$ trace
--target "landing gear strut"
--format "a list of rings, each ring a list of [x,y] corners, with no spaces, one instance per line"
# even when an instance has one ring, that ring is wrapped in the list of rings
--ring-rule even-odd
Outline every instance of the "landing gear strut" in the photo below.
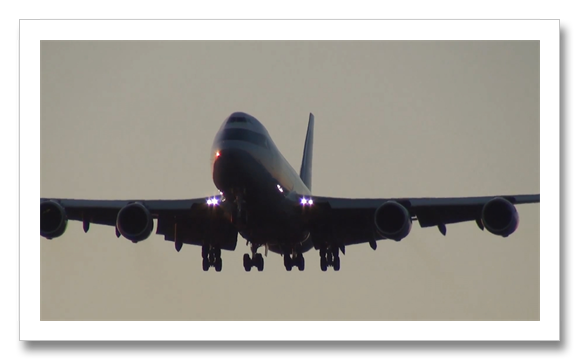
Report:
[[[216,272],[221,272],[222,266],[221,250],[219,247],[215,247],[206,245],[202,245],[202,269],[207,272],[211,266],[215,267]]]
[[[304,271],[305,267],[305,261],[302,253],[298,252],[299,253],[293,252],[292,254],[290,253],[285,253],[284,256],[284,265],[287,271],[291,271],[294,266],[296,266],[300,271]]]
[[[252,267],[256,267],[260,272],[263,271],[264,267],[264,260],[262,254],[256,252],[258,247],[259,246],[253,245],[251,247],[252,256],[246,253],[243,258],[243,263],[245,271],[248,272],[250,271]]]
[[[326,271],[328,267],[332,267],[336,271],[340,270],[340,262],[339,251],[338,247],[332,247],[326,248],[324,247],[319,250],[320,260],[320,267],[322,271]]]
[[[236,202],[236,208],[232,210],[231,219],[231,223],[242,228],[246,228],[248,221],[248,216],[245,201],[242,196],[236,196],[235,204]]]

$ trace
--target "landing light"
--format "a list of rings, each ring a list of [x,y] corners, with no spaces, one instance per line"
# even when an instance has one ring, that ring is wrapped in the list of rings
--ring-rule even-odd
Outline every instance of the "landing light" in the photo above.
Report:
[[[217,198],[213,197],[208,199],[207,200],[206,202],[208,206],[213,206],[218,205],[219,201]]]
[[[220,156],[220,152],[218,150],[216,153],[216,157],[219,157]]]
[[[306,205],[310,206],[313,205],[313,201],[312,199],[302,198],[300,200],[300,204],[304,206]]]
[[[277,187],[280,192],[283,193],[283,188],[278,184],[277,183]]]

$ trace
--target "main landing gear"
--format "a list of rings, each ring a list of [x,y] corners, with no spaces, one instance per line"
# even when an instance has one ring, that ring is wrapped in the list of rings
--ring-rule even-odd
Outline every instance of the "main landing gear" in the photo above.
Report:
[[[319,252],[320,258],[320,267],[322,271],[326,271],[328,267],[332,267],[336,271],[340,270],[340,262],[339,251],[338,247],[327,248],[329,249],[321,248]]]
[[[222,266],[221,249],[218,247],[214,247],[206,245],[202,245],[202,267],[203,271],[208,271],[210,267],[214,267],[217,272],[221,272]]]
[[[252,245],[251,248],[252,255],[250,258],[250,255],[246,253],[243,258],[243,263],[245,271],[248,272],[250,271],[252,267],[256,267],[260,272],[263,271],[264,267],[264,260],[262,254],[258,253],[256,253],[257,251],[258,246]]]
[[[305,261],[302,253],[298,253],[294,252],[292,254],[288,253],[284,253],[284,265],[287,271],[291,271],[294,266],[296,266],[299,270],[300,271],[304,271],[305,265]]]

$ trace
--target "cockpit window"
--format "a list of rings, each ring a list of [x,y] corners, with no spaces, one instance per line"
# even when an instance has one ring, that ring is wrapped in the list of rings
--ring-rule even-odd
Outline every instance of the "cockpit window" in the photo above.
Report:
[[[238,128],[234,128],[232,129],[225,129],[221,134],[219,138],[220,141],[231,140],[235,140],[246,141],[263,147],[268,148],[268,141],[267,137],[259,133],[250,130]]]
[[[247,121],[248,120],[244,117],[240,116],[234,116],[229,119],[227,123],[246,123]]]

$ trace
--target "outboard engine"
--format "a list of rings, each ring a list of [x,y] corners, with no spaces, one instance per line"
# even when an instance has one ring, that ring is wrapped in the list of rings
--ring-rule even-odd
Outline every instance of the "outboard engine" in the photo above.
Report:
[[[65,232],[68,220],[65,209],[57,202],[51,200],[40,203],[40,235],[48,239],[59,237]]]
[[[519,215],[514,205],[504,198],[498,197],[493,199],[484,205],[481,218],[484,226],[490,233],[501,236],[506,237],[513,233],[517,229],[519,222]]]

